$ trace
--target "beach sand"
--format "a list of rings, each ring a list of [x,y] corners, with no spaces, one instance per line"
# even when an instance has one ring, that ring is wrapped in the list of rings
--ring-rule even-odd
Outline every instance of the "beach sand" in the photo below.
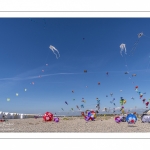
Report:
[[[78,132],[82,133],[86,132],[91,133],[99,133],[97,132],[106,133],[117,133],[121,132],[124,133],[128,133],[135,132],[133,133],[144,132],[150,132],[150,123],[141,123],[141,119],[137,119],[139,120],[133,125],[128,125],[128,123],[126,122],[121,122],[120,124],[116,123],[113,117],[112,118],[110,117],[105,120],[107,118],[97,117],[95,121],[90,121],[86,122],[83,117],[65,117],[67,118],[60,117],[60,121],[57,123],[53,121],[48,122],[44,122],[43,119],[44,118],[40,118],[34,119],[35,118],[21,119],[11,119],[5,122],[0,122],[0,132],[15,132],[13,133],[20,132],[24,132],[28,133],[35,132],[57,132],[55,133],[64,132],[68,133],[71,132]]]

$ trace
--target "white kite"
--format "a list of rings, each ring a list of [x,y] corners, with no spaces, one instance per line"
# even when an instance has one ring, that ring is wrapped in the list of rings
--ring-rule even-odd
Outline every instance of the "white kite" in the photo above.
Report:
[[[126,45],[122,43],[120,46],[120,50],[121,48],[120,53],[122,56],[122,52],[124,51],[126,55],[127,54],[126,51]]]
[[[59,51],[55,47],[51,45],[49,47],[56,56],[57,59],[58,59],[58,57],[60,57]],[[56,51],[57,53],[54,52]],[[57,54],[58,53],[58,54]]]
[[[137,40],[134,44],[132,49],[130,53],[132,53],[133,54],[136,49],[137,46],[141,37],[144,35],[142,31],[141,33],[137,34],[138,35],[138,39]]]

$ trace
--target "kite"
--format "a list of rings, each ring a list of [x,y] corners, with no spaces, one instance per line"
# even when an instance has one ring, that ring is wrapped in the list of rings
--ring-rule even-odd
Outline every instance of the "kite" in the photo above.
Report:
[[[149,124],[150,122],[150,115],[144,114],[141,116],[141,119],[142,123],[148,122]]]
[[[131,51],[131,52],[135,51],[136,48],[139,42],[140,38],[144,35],[142,31],[141,33],[138,34],[138,38],[133,47]],[[132,54],[133,54],[133,53],[132,52]]]
[[[7,101],[10,101],[10,98],[7,98]]]
[[[76,104],[77,109],[81,110],[80,109],[78,105],[77,106]]]
[[[16,93],[16,97],[17,96],[20,94]]]
[[[75,100],[74,98],[73,100]]]
[[[124,50],[125,54],[127,54],[126,51],[126,45],[122,43],[120,46],[120,50],[121,48],[120,52],[121,56],[123,56],[122,53]]]
[[[59,51],[53,46],[51,44],[49,47],[56,56],[57,60],[59,55],[60,58],[60,56]],[[55,51],[58,53],[57,55],[55,52]]]
[[[135,114],[128,114],[126,118],[127,123],[130,124],[135,124],[137,120],[137,116],[136,118]]]
[[[125,74],[129,74],[129,72],[125,72]]]
[[[146,107],[147,108],[148,108],[149,102],[147,102],[145,103]]]
[[[141,100],[143,101],[144,104],[146,99]]]
[[[136,76],[136,74],[132,74],[132,78],[134,76]]]
[[[41,71],[44,72],[44,70]]]
[[[98,82],[98,85],[100,85],[100,82]]]
[[[134,99],[133,96],[131,99],[135,100]]]
[[[83,98],[81,102],[85,102],[84,103],[86,102]]]
[[[84,108],[84,105],[82,103],[81,108]]]
[[[113,108],[113,113],[115,113],[115,108]]]
[[[87,70],[84,70],[84,73],[87,73]]]
[[[108,72],[106,72],[106,75],[108,75]]]
[[[73,93],[74,93],[73,89],[72,92]]]
[[[62,107],[61,109],[64,111],[64,109]]]
[[[115,116],[115,121],[116,123],[120,123],[121,121],[121,119],[118,115],[116,118]]]
[[[53,114],[49,112],[46,112],[43,117],[43,120],[46,121],[52,121],[53,119]]]
[[[114,93],[110,93],[111,97],[113,94]]]
[[[48,64],[45,65],[48,66]]]
[[[123,99],[123,97],[121,97],[120,104],[122,105],[126,103],[126,101],[127,100]]]
[[[107,108],[105,108],[104,109],[107,113]]]
[[[81,112],[81,115],[84,116],[85,120],[88,121],[90,120],[95,121],[96,116],[96,112],[94,111],[89,111],[87,115],[87,113],[88,109],[86,112],[87,116],[85,116],[84,112]]]
[[[97,103],[96,107],[99,111],[100,108],[99,103],[98,105]]]
[[[34,85],[36,83],[33,82],[30,84]]]
[[[55,122],[59,122],[59,118],[57,117],[55,117],[54,120]]]
[[[27,91],[27,89],[24,89],[24,91]]]
[[[67,105],[69,104],[65,101],[65,102]]]
[[[122,106],[120,110],[121,111],[125,108]]]
[[[97,100],[97,104],[100,104],[100,100]]]

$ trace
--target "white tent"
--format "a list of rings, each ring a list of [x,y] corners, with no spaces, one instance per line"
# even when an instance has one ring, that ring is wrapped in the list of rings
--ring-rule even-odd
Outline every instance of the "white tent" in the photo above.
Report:
[[[25,117],[25,115],[23,114],[19,114],[19,119],[24,119]]]
[[[14,119],[19,119],[19,114],[18,113],[14,113]]]
[[[0,111],[0,119],[3,119],[3,113],[4,112]]]
[[[143,114],[150,114],[150,110],[145,110],[147,111],[143,112]]]
[[[14,115],[16,115],[14,113],[10,113],[10,119],[14,119]]]
[[[144,114],[141,118],[141,119],[143,123],[147,122],[150,123],[150,115],[146,114]]]
[[[5,119],[10,119],[10,114],[11,113],[7,112],[2,113],[5,115]]]

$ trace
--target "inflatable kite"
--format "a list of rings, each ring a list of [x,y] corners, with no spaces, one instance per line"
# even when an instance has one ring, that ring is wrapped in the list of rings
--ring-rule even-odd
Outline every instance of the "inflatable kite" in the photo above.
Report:
[[[146,122],[150,123],[150,115],[144,114],[141,116],[141,119],[142,123],[146,123]]]
[[[116,118],[115,116],[115,121],[116,123],[120,123],[121,121],[121,119],[118,115]]]
[[[137,120],[137,117],[133,114],[128,114],[126,118],[127,123],[130,124],[135,124]]]
[[[52,121],[53,119],[53,114],[49,112],[46,112],[43,117],[44,121]]]
[[[145,103],[146,107],[147,108],[148,108],[149,102],[147,102]]]
[[[85,120],[88,121],[90,120],[95,121],[96,116],[96,112],[94,111],[90,111],[87,113],[87,116],[85,116],[84,112],[81,113],[83,117],[84,115]]]
[[[54,120],[55,122],[59,122],[59,118],[57,117],[55,117]]]

